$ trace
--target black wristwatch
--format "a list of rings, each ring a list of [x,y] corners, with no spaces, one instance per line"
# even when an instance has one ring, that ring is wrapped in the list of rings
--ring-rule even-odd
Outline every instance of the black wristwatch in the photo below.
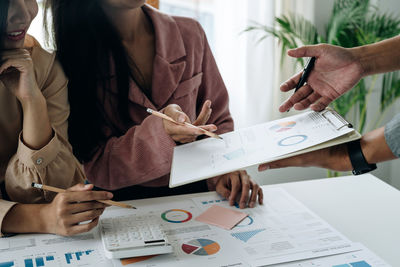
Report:
[[[353,167],[352,173],[355,175],[359,175],[362,174],[367,173],[377,168],[377,164],[369,164],[366,160],[362,152],[361,146],[360,144],[360,140],[356,140],[356,141],[349,142],[347,145],[349,155],[351,163]]]

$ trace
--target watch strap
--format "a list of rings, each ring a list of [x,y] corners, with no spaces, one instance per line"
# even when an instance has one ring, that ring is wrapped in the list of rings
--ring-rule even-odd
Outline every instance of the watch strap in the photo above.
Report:
[[[350,142],[347,144],[348,152],[353,169],[352,173],[355,175],[358,175],[366,173],[376,169],[377,168],[377,164],[369,164],[366,160],[362,152],[360,141],[361,140],[357,140]]]

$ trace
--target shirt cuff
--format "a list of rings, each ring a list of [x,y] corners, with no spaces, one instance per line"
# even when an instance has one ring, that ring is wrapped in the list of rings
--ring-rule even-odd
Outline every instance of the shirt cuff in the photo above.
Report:
[[[21,162],[29,168],[34,168],[39,171],[47,167],[47,165],[51,163],[57,156],[61,148],[57,134],[53,129],[54,134],[53,138],[49,142],[49,143],[39,150],[34,150],[25,145],[22,140],[22,132],[20,133],[19,138],[19,142],[17,152],[17,156]]]
[[[399,143],[400,137],[400,114],[399,114],[388,123],[385,127],[384,133],[386,142],[392,152],[396,157],[400,157],[400,141]]]
[[[6,215],[14,205],[18,204],[17,203],[4,200],[0,199],[0,229],[1,231],[2,227],[3,221]],[[4,234],[0,231],[0,237],[2,237],[6,235]]]

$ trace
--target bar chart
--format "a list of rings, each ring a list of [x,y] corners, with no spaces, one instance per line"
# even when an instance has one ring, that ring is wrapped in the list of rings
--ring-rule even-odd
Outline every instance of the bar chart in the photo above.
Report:
[[[80,261],[86,257],[87,256],[91,255],[94,251],[95,250],[87,250],[85,251],[73,252],[69,253],[65,253],[65,259],[67,264],[71,264],[75,262],[76,261]]]
[[[15,266],[14,263],[14,261],[9,261],[7,262],[0,262],[0,267],[10,267]]]
[[[46,267],[55,266],[55,257],[52,255],[47,255],[49,256],[44,256],[32,258],[28,258],[24,260],[25,267],[41,267],[48,266]]]

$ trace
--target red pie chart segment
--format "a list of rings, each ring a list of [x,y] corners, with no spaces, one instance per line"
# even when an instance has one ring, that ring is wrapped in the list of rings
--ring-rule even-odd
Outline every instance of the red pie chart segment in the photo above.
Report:
[[[220,245],[216,242],[212,240],[206,239],[195,239],[190,241],[183,244],[182,245],[182,249],[186,254],[190,254],[200,256],[207,256],[215,254],[220,250]]]

